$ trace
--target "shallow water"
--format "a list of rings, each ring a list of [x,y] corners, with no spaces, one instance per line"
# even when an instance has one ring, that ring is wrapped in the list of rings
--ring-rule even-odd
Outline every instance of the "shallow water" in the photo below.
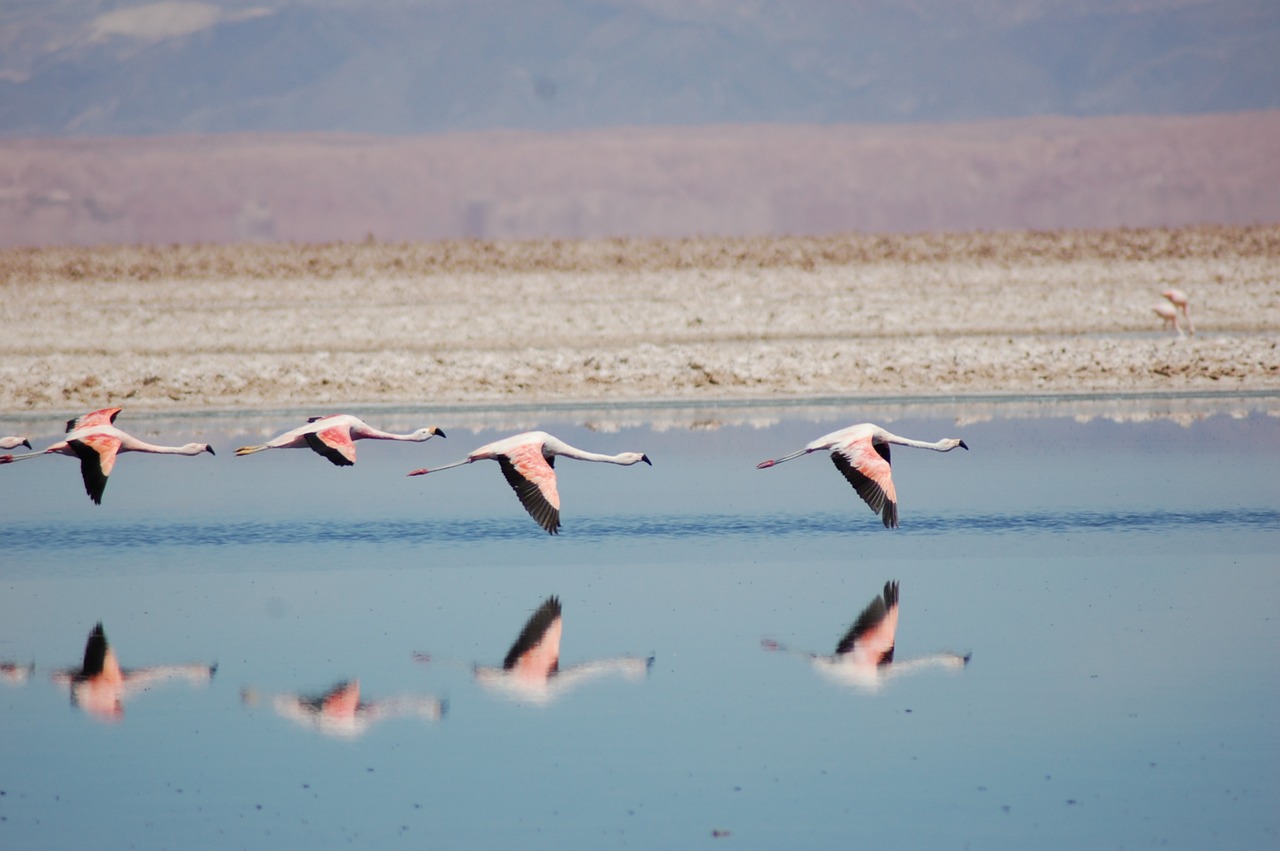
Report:
[[[1280,617],[1280,419],[1249,402],[1181,419],[1078,419],[1059,406],[1042,417],[993,402],[984,418],[946,410],[829,405],[761,414],[751,409],[672,425],[660,411],[610,420],[554,411],[537,423],[584,449],[647,451],[654,467],[559,463],[564,532],[552,539],[526,516],[493,463],[406,479],[409,468],[446,462],[514,429],[502,413],[367,416],[399,431],[434,422],[451,435],[422,445],[361,442],[357,467],[339,470],[308,451],[276,451],[235,459],[231,449],[292,425],[298,416],[152,419],[122,414],[119,426],[169,442],[211,440],[217,458],[122,457],[98,508],[82,493],[76,461],[58,456],[0,468],[0,661],[35,666],[0,681],[0,847],[550,847],[1273,847],[1280,829]],[[820,455],[760,472],[753,465],[857,419],[888,420],[891,431],[924,439],[963,436],[972,452],[894,451],[902,528],[888,532]],[[859,687],[826,679],[805,655],[765,652],[762,638],[826,655],[888,578],[901,581],[898,661],[946,650],[973,654],[964,670],[924,669]],[[625,656],[642,664],[531,693],[493,690],[475,678],[473,665],[498,666],[530,613],[550,594],[563,603],[562,669]],[[50,677],[80,663],[87,632],[100,620],[123,668],[193,663],[218,666],[210,682],[168,679],[124,696],[122,716],[105,721]],[[366,712],[329,722],[289,701],[358,677]]]

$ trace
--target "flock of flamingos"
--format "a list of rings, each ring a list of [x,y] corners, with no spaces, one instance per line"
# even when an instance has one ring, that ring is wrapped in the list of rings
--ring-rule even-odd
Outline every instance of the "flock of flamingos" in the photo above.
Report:
[[[560,668],[561,610],[559,599],[551,596],[533,613],[506,655],[501,668],[473,667],[476,682],[516,699],[542,704],[579,682],[615,672],[633,678],[647,672],[653,657],[616,657]],[[652,461],[642,452],[609,455],[578,449],[545,432],[532,431],[488,443],[451,464],[408,472],[414,477],[488,459],[496,461],[528,514],[550,535],[560,530],[560,503],[554,467],[556,457],[629,466]],[[760,470],[818,451],[828,451],[836,467],[887,528],[898,528],[897,498],[890,467],[890,444],[942,451],[969,447],[957,437],[929,442],[898,436],[872,423],[861,423],[821,436],[795,452],[759,463]],[[888,676],[927,666],[962,667],[969,657],[947,653],[894,663],[893,655],[898,614],[898,583],[889,581],[850,627],[832,655],[806,654],[818,671],[838,681],[874,691]],[[79,458],[85,491],[99,505],[119,453],[136,452],[192,456],[215,452],[207,442],[170,446],[147,443],[114,426],[121,407],[90,412],[66,422],[66,435],[41,451],[0,456],[0,464],[57,454]],[[211,679],[217,666],[197,665],[160,666],[130,670],[121,668],[99,623],[89,635],[81,667],[55,673],[54,680],[68,687],[76,704],[98,716],[119,719],[126,697],[161,680],[180,678],[199,683]],[[359,735],[375,720],[400,715],[440,718],[446,708],[443,702],[429,697],[402,697],[376,701],[362,701],[358,680],[340,682],[322,695],[277,694],[269,699],[278,714],[333,735]],[[352,466],[356,460],[355,440],[371,439],[422,442],[445,434],[433,425],[403,435],[382,431],[347,413],[315,418],[262,444],[240,447],[235,454],[245,456],[271,449],[308,448],[339,466]],[[0,449],[32,448],[27,436],[0,437]],[[264,699],[255,690],[245,690],[241,697],[251,706]],[[765,641],[765,650],[787,651],[776,642]],[[11,665],[10,677],[27,670]],[[430,656],[418,653],[418,662],[430,662]]]
[[[562,620],[560,600],[552,595],[531,615],[499,667],[473,666],[475,678],[481,684],[518,699],[544,704],[574,684],[605,674],[642,675],[652,665],[652,657],[616,657],[560,668]],[[631,451],[610,455],[578,449],[543,431],[531,431],[485,444],[454,463],[409,471],[408,476],[419,476],[485,460],[495,460],[529,516],[552,536],[560,531],[560,501],[554,468],[556,457],[629,466],[652,463],[646,454]],[[970,660],[968,654],[940,653],[905,661],[894,661],[899,593],[899,583],[890,580],[848,629],[831,655],[802,652],[822,674],[840,682],[875,691],[889,676],[931,666],[961,668]],[[813,452],[828,451],[837,469],[890,530],[899,526],[896,490],[891,475],[890,446],[894,444],[943,452],[969,447],[957,437],[928,442],[894,435],[876,424],[860,423],[829,433],[788,454],[757,464],[762,470]],[[39,452],[0,455],[0,464],[55,454],[79,458],[85,491],[99,505],[117,457],[123,451],[192,456],[215,452],[207,442],[164,447],[143,441],[114,426],[120,407],[97,410],[66,422],[66,436]],[[161,680],[181,677],[198,683],[212,678],[217,665],[161,666],[129,670],[121,668],[100,623],[89,634],[81,667],[55,673],[54,680],[68,686],[77,703],[94,714],[119,718],[125,696]],[[377,701],[362,701],[358,680],[342,681],[320,695],[278,694],[269,697],[278,714],[334,735],[359,735],[375,720],[400,715],[440,718],[446,705],[436,698],[403,697]],[[355,441],[366,439],[424,442],[445,433],[433,425],[403,435],[382,431],[347,413],[313,418],[263,444],[239,447],[237,457],[272,449],[308,448],[340,467],[356,463]],[[1171,288],[1154,311],[1181,336],[1180,314],[1193,335],[1186,293]],[[0,437],[0,451],[33,446],[26,436]],[[29,668],[0,664],[0,675],[23,677]],[[245,689],[241,697],[250,705],[263,699],[257,692]],[[769,651],[793,652],[767,639],[761,645]],[[430,655],[416,654],[419,662],[431,662]]]

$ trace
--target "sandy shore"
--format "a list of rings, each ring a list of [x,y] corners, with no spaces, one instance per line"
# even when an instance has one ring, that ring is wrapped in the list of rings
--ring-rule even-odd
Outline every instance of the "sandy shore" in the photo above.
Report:
[[[1260,227],[881,237],[853,235],[806,239],[231,246],[11,250],[0,252],[0,411],[12,414],[77,411],[112,404],[160,412],[215,408],[305,407],[321,412],[361,406],[751,399],[770,401],[812,396],[936,396],[980,394],[1280,391],[1280,224]],[[1164,329],[1152,309],[1168,286],[1190,292],[1196,336],[1180,337]]]

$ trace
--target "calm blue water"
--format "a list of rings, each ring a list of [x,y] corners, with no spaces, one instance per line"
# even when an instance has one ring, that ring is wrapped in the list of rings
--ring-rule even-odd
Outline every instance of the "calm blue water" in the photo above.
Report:
[[[1280,845],[1280,420],[1258,399],[1189,420],[1083,421],[1058,405],[1042,417],[993,402],[981,417],[935,408],[830,406],[770,412],[723,410],[685,422],[665,411],[612,417],[565,412],[366,413],[370,422],[399,430],[437,423],[451,435],[422,445],[361,442],[357,467],[339,470],[308,451],[276,451],[235,459],[232,449],[293,426],[299,415],[152,419],[126,411],[116,424],[160,442],[212,441],[217,458],[121,457],[99,508],[84,497],[75,460],[55,456],[0,468],[0,661],[35,667],[0,683],[0,848],[302,847],[597,848],[737,847],[1256,848]],[[454,460],[480,444],[535,424],[593,451],[647,451],[653,468],[559,462],[563,534],[549,538],[525,515],[493,462],[410,479],[407,470]],[[972,452],[894,451],[902,529],[887,532],[822,455],[758,472],[753,465],[859,419],[917,438],[964,437]],[[963,671],[925,670],[887,680],[875,691],[829,681],[802,655],[764,652],[762,638],[826,655],[888,578],[901,581],[900,661],[945,650],[973,654]],[[471,668],[499,665],[530,613],[552,593],[564,606],[563,668],[615,657],[654,658],[646,674],[605,674],[533,701],[485,689]],[[101,720],[50,677],[79,663],[88,631],[100,620],[124,669],[191,663],[218,666],[211,682],[165,679],[125,695],[119,719]],[[290,706],[355,678],[370,709],[356,724],[327,725]],[[53,440],[56,425],[32,433],[38,448]]]

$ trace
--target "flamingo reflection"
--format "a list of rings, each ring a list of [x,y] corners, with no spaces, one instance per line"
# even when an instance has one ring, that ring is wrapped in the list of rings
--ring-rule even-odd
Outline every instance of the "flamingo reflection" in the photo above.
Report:
[[[809,658],[818,671],[837,683],[854,686],[870,692],[878,691],[889,678],[932,667],[960,669],[968,663],[971,655],[946,652],[905,660],[895,660],[896,631],[899,613],[899,583],[895,580],[886,582],[882,594],[874,598],[864,609],[839,642],[833,656],[800,652]],[[762,641],[762,648],[770,651],[795,652],[768,638]]]
[[[565,668],[559,667],[560,649],[563,625],[560,600],[554,595],[547,598],[528,620],[505,657],[501,668],[476,665],[472,668],[476,681],[486,688],[512,700],[545,705],[579,684],[613,674],[632,680],[637,680],[647,675],[654,661],[653,657],[621,656],[588,661]],[[429,662],[430,656],[417,654],[418,661]]]
[[[18,685],[25,684],[33,672],[35,667],[33,663],[22,664],[9,661],[0,661],[0,681],[12,685]]]
[[[83,661],[80,667],[57,672],[53,676],[53,682],[69,686],[72,702],[90,714],[106,720],[122,719],[124,702],[139,692],[147,690],[161,682],[174,679],[185,679],[194,684],[204,684],[211,680],[217,669],[216,665],[193,664],[156,666],[133,669],[124,669],[120,667],[115,653],[108,642],[100,621],[90,633],[85,646]]]
[[[418,717],[428,720],[440,720],[447,710],[447,703],[437,698],[421,696],[402,696],[373,701],[362,701],[359,679],[338,682],[324,693],[311,695],[285,693],[265,696],[252,689],[242,690],[242,699],[247,706],[267,700],[278,715],[323,734],[337,737],[354,738],[364,734],[375,722],[394,717]]]

